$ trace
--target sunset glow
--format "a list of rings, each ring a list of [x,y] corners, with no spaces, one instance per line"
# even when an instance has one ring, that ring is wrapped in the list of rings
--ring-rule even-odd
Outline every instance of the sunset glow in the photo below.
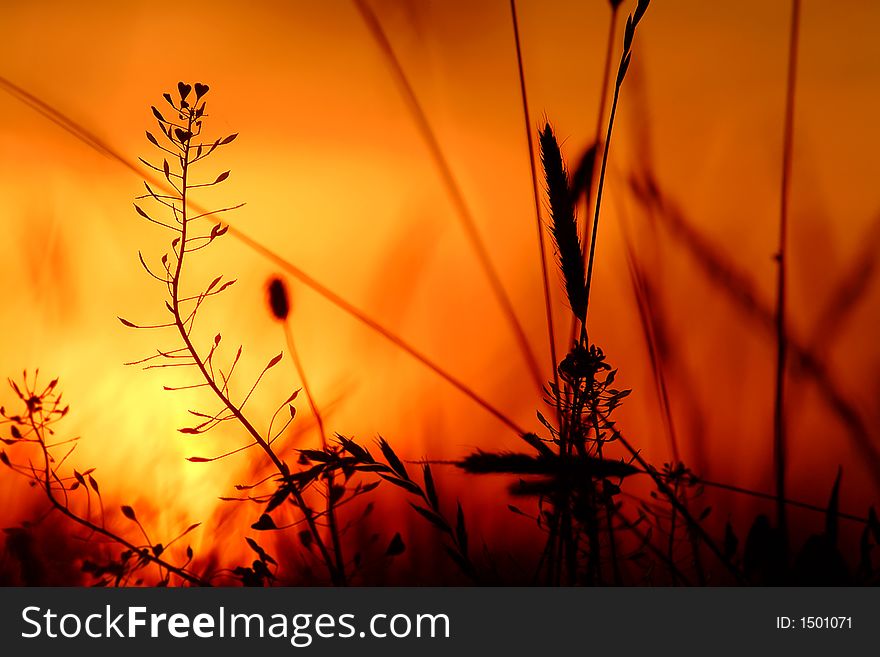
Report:
[[[449,464],[475,452],[529,451],[512,426],[547,437],[535,411],[555,417],[529,367],[533,357],[544,385],[553,379],[515,45],[508,2],[371,1],[365,5],[382,28],[419,106],[415,109],[357,2],[316,3],[3,2],[0,11],[0,261],[5,299],[0,317],[0,372],[16,380],[38,368],[43,385],[56,377],[71,412],[55,427],[61,439],[81,437],[70,462],[79,472],[94,467],[110,526],[130,531],[118,507],[129,504],[151,534],[167,541],[194,523],[203,523],[174,548],[192,546],[198,568],[230,568],[255,556],[243,538],[263,512],[251,504],[219,500],[249,494],[234,487],[272,475],[271,463],[254,448],[208,464],[186,458],[216,456],[249,444],[248,434],[232,421],[203,436],[178,432],[216,405],[208,389],[163,391],[200,382],[192,368],[148,369],[124,364],[179,345],[172,330],[134,331],[121,324],[168,322],[163,286],[142,271],[137,252],[153,264],[170,248],[168,233],[142,220],[131,206],[146,180],[163,178],[137,159],[157,160],[144,130],[157,131],[151,108],[182,81],[210,84],[205,130],[212,139],[239,134],[201,165],[200,180],[231,170],[221,186],[194,190],[191,204],[207,209],[246,204],[215,218],[231,230],[188,263],[181,283],[194,295],[218,275],[237,282],[201,309],[193,340],[205,353],[220,332],[223,368],[244,345],[230,389],[241,398],[272,357],[282,354],[246,405],[262,432],[283,400],[302,387],[284,330],[267,306],[267,284],[280,276],[290,294],[289,328],[328,436],[340,433],[370,447],[382,435],[415,474],[430,459],[443,506],[453,520],[460,500],[474,552],[494,547],[501,570],[534,570],[543,545],[533,498],[514,498],[507,491],[515,476],[473,476]],[[589,310],[589,336],[618,371],[616,386],[633,390],[615,414],[618,430],[657,468],[677,455],[699,478],[768,495],[767,499],[708,486],[693,513],[712,506],[705,530],[721,538],[729,521],[743,543],[756,513],[774,514],[773,439],[776,261],[790,13],[789,3],[655,1],[640,26],[614,124]],[[865,519],[880,490],[880,342],[880,290],[874,281],[880,226],[879,150],[880,48],[874,36],[880,5],[804,2],[801,18],[787,252],[787,497],[817,510],[789,507],[794,545],[819,528],[840,465],[840,512]],[[517,7],[533,139],[549,120],[571,171],[594,140],[610,12],[607,0],[549,3],[521,0]],[[380,555],[397,531],[408,548],[394,563],[367,568],[361,582],[452,583],[459,577],[426,524],[394,486],[386,485],[339,511],[341,523],[356,521],[369,500],[376,508],[345,540],[352,555],[376,533]],[[46,512],[45,500],[20,475],[0,469],[0,525],[13,528]],[[548,201],[542,181],[540,192],[557,361],[567,354],[571,315],[548,230]],[[88,552],[81,531],[51,520],[39,531],[68,538],[70,555],[38,550],[57,582],[88,583],[73,562]],[[298,449],[319,449],[322,441],[310,405],[302,392],[293,402],[296,416],[276,445],[291,465]],[[323,582],[317,569],[307,575],[296,533],[267,532],[257,538],[273,554],[290,556],[279,577],[286,583]],[[532,353],[525,355],[475,245],[484,247]],[[632,509],[654,489],[649,477],[631,478],[623,492]],[[611,89],[631,2],[617,12]],[[666,414],[644,322],[650,321],[669,406]],[[0,555],[0,582],[19,583],[14,554]],[[842,541],[855,546],[865,524],[842,519]],[[293,505],[275,514],[277,525],[300,520]],[[651,304],[648,319],[634,290],[638,283]],[[630,457],[617,443],[609,445],[613,458]],[[10,411],[16,399],[9,389],[0,401]],[[578,203],[581,226],[593,215]]]

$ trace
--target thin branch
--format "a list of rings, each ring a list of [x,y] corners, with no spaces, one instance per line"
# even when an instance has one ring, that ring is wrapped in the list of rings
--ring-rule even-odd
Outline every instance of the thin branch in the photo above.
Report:
[[[52,507],[76,523],[121,545],[144,559],[152,562],[190,583],[199,586],[211,586],[208,582],[184,569],[175,566],[157,556],[153,555],[150,550],[141,549],[122,537],[104,528],[103,523],[99,526],[71,511],[65,502],[59,501],[55,495],[51,480],[53,476],[57,477],[51,465],[51,458],[37,422],[31,410],[28,415],[29,424],[38,437],[44,460],[44,466],[42,478],[43,488]],[[40,481],[41,477],[34,471],[35,481]],[[62,485],[62,489],[66,492],[66,487]]]
[[[203,378],[216,396],[229,410],[270,459],[283,478],[289,476],[290,470],[281,460],[239,407],[234,404],[219,386],[196,349],[190,336],[190,330],[186,328],[180,310],[180,288],[186,249],[182,247],[176,265],[172,280],[171,304],[176,326],[179,334],[185,346],[190,353]],[[334,584],[339,582],[339,574],[335,572],[334,564],[320,533],[311,510],[305,502],[301,492],[296,486],[291,486],[290,492],[304,516],[315,544],[320,552]],[[189,171],[188,148],[182,158],[182,210],[180,234],[181,246],[186,244],[188,227],[191,220],[187,216],[187,180]],[[187,131],[191,133],[194,119],[193,114],[188,113]]]
[[[316,403],[307,379],[304,368],[295,345],[293,332],[289,315],[284,321],[285,334],[287,345],[307,399],[311,411],[315,419],[320,436],[322,448],[326,452],[328,445],[323,417]],[[334,492],[335,477],[330,472],[326,478],[327,497],[326,495],[326,512],[336,565],[336,569],[344,586],[347,582],[345,563],[335,507]]]

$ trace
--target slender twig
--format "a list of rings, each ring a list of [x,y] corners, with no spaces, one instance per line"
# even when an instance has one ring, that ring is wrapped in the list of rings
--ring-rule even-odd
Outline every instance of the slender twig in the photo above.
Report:
[[[151,562],[186,581],[197,586],[212,586],[209,582],[195,575],[183,568],[178,567],[155,555],[148,549],[140,548],[122,537],[91,521],[76,514],[64,503],[59,500],[55,495],[52,483],[54,473],[52,467],[52,458],[49,453],[40,425],[36,420],[33,411],[28,412],[28,421],[40,447],[44,463],[41,485],[52,507],[71,520],[87,529],[94,534],[99,534],[121,545],[146,560]]]
[[[648,353],[658,398],[666,427],[671,459],[674,464],[681,462],[676,431],[674,424],[666,379],[663,354],[658,344],[657,331],[657,317],[644,271],[637,258],[631,241],[628,234],[625,238],[626,250],[631,282],[635,297],[641,325]]]
[[[743,582],[743,576],[739,569],[729,560],[711,537],[683,503],[678,498],[663,478],[655,469],[650,466],[638,450],[612,425],[610,429],[614,436],[638,464],[653,480],[659,491],[667,498],[670,503],[681,515],[690,530],[694,531],[720,562],[738,582]]]
[[[313,395],[295,344],[291,322],[289,315],[284,322],[286,342],[308,403],[318,429],[321,440],[322,449],[327,451],[328,445],[323,417]],[[337,572],[342,585],[347,585],[346,567],[338,524],[335,500],[335,491],[334,487],[335,475],[331,472],[326,475],[326,513],[333,550]]]
[[[787,535],[785,495],[786,481],[786,454],[787,448],[785,418],[785,375],[788,347],[785,320],[786,298],[786,243],[787,239],[792,160],[796,78],[800,4],[800,0],[793,0],[792,5],[784,132],[781,186],[777,281],[777,300],[775,318],[777,349],[774,406],[774,464],[777,501],[777,525],[785,541]]]
[[[186,256],[187,233],[191,219],[187,215],[188,206],[187,198],[191,148],[187,140],[185,149],[180,158],[181,172],[181,192],[180,233],[176,264],[171,281],[171,309],[175,325],[183,343],[208,386],[250,435],[254,441],[266,454],[283,477],[289,476],[289,470],[243,412],[240,405],[233,404],[227,392],[222,390],[208,368],[205,359],[201,357],[193,343],[181,311],[181,297],[180,290],[183,267]],[[335,584],[341,583],[333,560],[324,542],[311,510],[304,500],[301,492],[296,486],[290,487],[291,494],[304,515],[315,543]],[[187,114],[187,132],[192,133],[195,116],[190,110]]]

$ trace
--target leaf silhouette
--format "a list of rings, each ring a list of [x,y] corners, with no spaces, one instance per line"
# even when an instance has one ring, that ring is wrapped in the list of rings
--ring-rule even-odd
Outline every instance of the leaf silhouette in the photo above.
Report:
[[[277,528],[272,517],[267,514],[262,514],[257,522],[252,525],[251,528],[258,531],[273,530],[277,529]]]
[[[385,555],[391,557],[397,556],[403,553],[406,548],[405,544],[399,532],[394,535],[386,550]]]

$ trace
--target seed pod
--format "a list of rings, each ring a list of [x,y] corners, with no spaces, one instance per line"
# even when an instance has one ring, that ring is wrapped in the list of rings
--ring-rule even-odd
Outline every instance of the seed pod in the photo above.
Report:
[[[269,282],[268,289],[268,297],[270,309],[275,318],[281,321],[285,321],[289,315],[290,309],[290,304],[289,297],[286,286],[282,279],[275,277]]]

